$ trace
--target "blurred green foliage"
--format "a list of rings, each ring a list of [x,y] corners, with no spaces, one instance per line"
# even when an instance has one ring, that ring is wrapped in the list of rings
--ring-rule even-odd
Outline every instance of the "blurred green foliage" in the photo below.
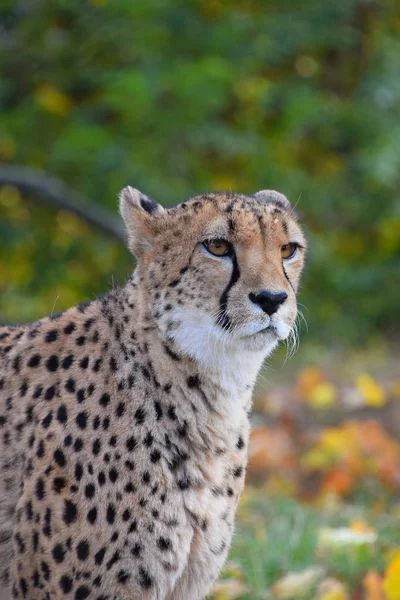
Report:
[[[309,336],[332,342],[362,343],[376,336],[392,333],[399,305],[400,171],[400,8],[396,0],[305,0],[296,3],[285,0],[148,0],[139,3],[128,0],[3,0],[0,9],[0,104],[3,117],[0,123],[0,161],[42,168],[95,201],[115,211],[117,191],[129,182],[168,206],[201,191],[230,189],[250,193],[269,186],[287,194],[301,215],[311,241],[308,266],[300,300],[308,309]],[[32,319],[109,289],[112,275],[120,283],[132,264],[127,252],[67,214],[54,214],[20,198],[15,190],[3,189],[0,194],[1,295],[0,314],[10,319]]]

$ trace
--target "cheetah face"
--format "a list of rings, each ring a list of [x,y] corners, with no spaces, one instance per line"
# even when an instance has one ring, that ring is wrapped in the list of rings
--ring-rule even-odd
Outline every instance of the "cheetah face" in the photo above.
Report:
[[[148,313],[146,317],[155,319],[165,339],[172,339],[182,349],[196,358],[207,353],[217,361],[219,352],[257,352],[266,355],[282,340],[286,339],[292,331],[297,313],[296,295],[303,266],[306,242],[288,200],[278,192],[264,191],[249,196],[227,193],[209,194],[193,198],[173,208],[166,210],[136,190],[127,187],[121,194],[121,211],[127,227],[131,248],[138,259],[138,272],[143,283]]]

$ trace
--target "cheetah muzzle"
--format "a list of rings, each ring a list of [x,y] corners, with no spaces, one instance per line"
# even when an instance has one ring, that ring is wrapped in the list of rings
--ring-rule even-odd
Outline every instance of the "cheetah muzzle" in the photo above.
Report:
[[[224,564],[233,534],[235,510],[243,487],[246,468],[251,396],[256,375],[265,357],[293,331],[296,314],[296,294],[304,260],[306,242],[287,198],[274,191],[262,191],[250,196],[228,193],[205,194],[166,210],[139,191],[129,187],[120,194],[120,210],[126,226],[130,248],[137,259],[136,269],[125,285],[103,297],[24,327],[0,328],[0,575],[7,598],[95,600],[200,600],[206,596]]]

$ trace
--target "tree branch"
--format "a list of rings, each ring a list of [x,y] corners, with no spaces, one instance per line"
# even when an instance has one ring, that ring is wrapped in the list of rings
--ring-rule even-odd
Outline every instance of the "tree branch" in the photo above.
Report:
[[[17,188],[22,194],[34,199],[56,210],[61,209],[70,211],[105,234],[112,237],[125,244],[126,236],[124,228],[120,219],[108,210],[82,197],[71,190],[59,180],[41,171],[25,167],[0,165],[0,186],[8,185]]]

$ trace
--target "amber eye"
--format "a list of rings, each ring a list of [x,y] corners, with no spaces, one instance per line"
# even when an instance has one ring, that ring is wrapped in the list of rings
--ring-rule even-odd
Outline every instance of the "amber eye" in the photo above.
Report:
[[[222,239],[213,239],[215,240],[204,241],[203,244],[208,251],[213,255],[222,257],[223,256],[227,256],[231,254],[233,249],[231,244],[227,241]]]
[[[288,259],[292,258],[296,254],[298,246],[297,245],[293,243],[288,243],[290,244],[283,245],[281,248],[281,254],[283,259]]]

